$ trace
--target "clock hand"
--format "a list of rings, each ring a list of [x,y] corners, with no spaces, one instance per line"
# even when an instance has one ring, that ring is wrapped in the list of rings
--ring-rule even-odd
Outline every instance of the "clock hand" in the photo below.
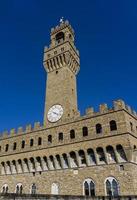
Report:
[[[52,113],[58,115],[58,113],[54,112]]]

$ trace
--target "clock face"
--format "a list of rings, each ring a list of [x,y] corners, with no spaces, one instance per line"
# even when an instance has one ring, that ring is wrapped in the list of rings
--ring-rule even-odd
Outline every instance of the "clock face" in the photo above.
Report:
[[[47,115],[48,121],[52,122],[56,122],[57,121],[62,117],[63,113],[63,109],[61,105],[53,105],[49,110]]]

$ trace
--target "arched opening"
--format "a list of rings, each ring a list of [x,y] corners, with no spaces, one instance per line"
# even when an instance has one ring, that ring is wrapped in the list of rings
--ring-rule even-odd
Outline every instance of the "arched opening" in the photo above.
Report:
[[[98,158],[99,162],[99,164],[105,164],[106,162],[104,151],[102,147],[98,147],[96,151],[97,151]]]
[[[116,158],[113,147],[109,145],[109,146],[106,147],[107,156],[108,160],[109,163],[113,163],[116,162]]]
[[[48,144],[51,144],[52,142],[52,135],[48,135]]]
[[[117,125],[115,120],[112,120],[108,123],[110,123],[110,130],[112,131],[117,130]]]
[[[88,161],[90,165],[95,165],[96,164],[96,160],[95,155],[93,149],[88,149],[87,151],[88,157]]]
[[[63,133],[61,131],[58,136],[58,140],[61,141],[63,141]]]
[[[73,151],[71,152],[70,153],[70,164],[72,168],[74,167],[78,167],[76,156],[75,152]]]
[[[82,128],[83,136],[84,137],[88,136],[88,128],[86,127],[84,127]]]
[[[2,187],[2,188],[1,192],[4,193],[8,193],[8,191],[9,189],[7,184],[4,184]]]
[[[53,183],[51,187],[51,194],[54,195],[58,195],[59,193],[59,187],[57,183]]]
[[[86,166],[86,161],[85,154],[83,150],[81,150],[78,152],[79,156],[80,160],[79,158],[80,162],[80,166]]]
[[[60,33],[57,33],[55,37],[56,41],[56,44],[58,44],[64,41],[65,37],[64,33],[62,32],[58,32]]]
[[[19,182],[16,186],[15,191],[16,194],[22,194],[23,188],[22,184],[20,183]]]
[[[74,139],[75,137],[75,130],[73,129],[71,130],[70,131],[70,139]]]
[[[22,150],[25,146],[25,141],[23,139],[21,146]]]
[[[69,166],[67,156],[68,155],[64,153],[63,155],[62,153],[63,163],[63,168],[68,168]]]
[[[56,163],[56,167],[57,169],[61,169],[62,168],[61,163],[60,155],[56,155],[55,157],[57,162]]]
[[[51,156],[53,155],[49,156],[49,166],[51,170],[55,169],[55,165],[53,156]]]
[[[33,157],[31,157],[30,160],[29,166],[30,172],[35,172],[35,162]]]
[[[17,173],[16,162],[15,160],[12,160],[11,171],[12,169],[12,174],[16,174]]]
[[[42,138],[40,136],[38,139],[38,145],[42,145]]]
[[[36,188],[37,190],[36,185],[34,182],[31,187],[31,194],[36,194]]]
[[[121,162],[126,162],[127,160],[126,155],[122,146],[122,144],[121,146],[120,144],[116,146],[116,149],[118,153],[118,160]]]
[[[134,123],[130,122],[130,130],[133,131],[133,124]]]
[[[109,196],[116,196],[114,197],[119,196],[119,185],[117,181],[114,177],[108,177],[105,182],[106,195]]]
[[[16,150],[17,144],[15,141],[13,145],[13,150]]]
[[[34,143],[34,140],[32,139],[30,139],[30,146],[32,147]]]
[[[86,179],[83,183],[83,195],[88,196],[95,196],[95,186],[94,182],[90,179]]]
[[[6,152],[7,152],[9,148],[9,144],[6,144],[5,151]]]
[[[98,134],[102,133],[102,125],[98,123],[97,125],[96,123],[96,133]]]

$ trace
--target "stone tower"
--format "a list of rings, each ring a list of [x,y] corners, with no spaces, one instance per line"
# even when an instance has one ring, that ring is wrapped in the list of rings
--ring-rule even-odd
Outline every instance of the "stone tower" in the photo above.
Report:
[[[76,77],[79,70],[79,53],[75,46],[74,41],[74,31],[68,21],[61,20],[60,24],[54,28],[51,29],[51,35],[50,33],[51,42],[49,48],[45,47],[44,54],[44,67],[47,73],[46,93],[45,106],[44,119],[44,123],[47,127],[57,123],[74,117],[78,114],[77,101]]]

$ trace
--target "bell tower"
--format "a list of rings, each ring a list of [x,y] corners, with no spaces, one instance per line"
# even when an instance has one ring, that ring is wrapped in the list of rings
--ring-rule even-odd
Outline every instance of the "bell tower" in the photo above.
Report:
[[[49,47],[45,47],[44,52],[44,62],[43,60],[44,67],[47,73],[46,92],[45,106],[44,119],[44,123],[46,126],[50,126],[53,124],[57,124],[58,122],[62,122],[67,119],[72,118],[78,115],[77,100],[76,77],[79,70],[80,61],[79,60],[79,53],[75,46],[74,41],[74,31],[68,21],[64,21],[61,19],[59,25],[51,29],[50,37],[51,41]]]

